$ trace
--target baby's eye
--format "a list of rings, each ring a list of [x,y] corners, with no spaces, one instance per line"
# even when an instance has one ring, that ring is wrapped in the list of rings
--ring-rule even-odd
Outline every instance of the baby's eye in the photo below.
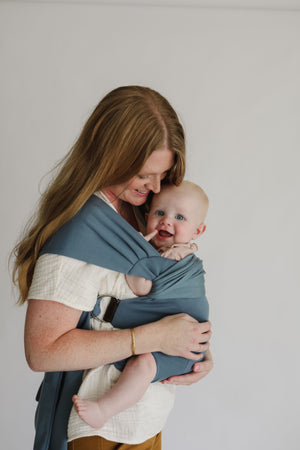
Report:
[[[175,217],[176,219],[181,221],[185,219],[184,218],[181,214],[177,214]]]
[[[158,210],[157,212],[156,210],[156,215],[160,216],[164,216],[164,211],[160,210]]]

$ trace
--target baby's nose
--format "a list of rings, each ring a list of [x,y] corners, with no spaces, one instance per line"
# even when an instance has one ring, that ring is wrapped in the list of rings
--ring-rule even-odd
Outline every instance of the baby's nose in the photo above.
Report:
[[[171,218],[168,216],[163,216],[161,220],[161,224],[167,225],[171,225]]]

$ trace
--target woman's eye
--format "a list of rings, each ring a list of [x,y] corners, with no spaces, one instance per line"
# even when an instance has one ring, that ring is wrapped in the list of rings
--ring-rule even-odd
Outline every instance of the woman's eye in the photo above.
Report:
[[[140,179],[145,179],[149,177],[146,175],[138,175],[139,180]]]
[[[176,219],[182,221],[180,220],[184,220],[184,217],[182,215],[178,214],[176,215]]]
[[[158,210],[157,212],[156,210],[156,214],[159,216],[164,216],[164,212],[162,210]]]

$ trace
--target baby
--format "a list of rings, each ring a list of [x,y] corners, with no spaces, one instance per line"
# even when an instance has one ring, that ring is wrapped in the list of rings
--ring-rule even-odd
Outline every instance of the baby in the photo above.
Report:
[[[154,195],[149,212],[146,216],[147,226],[147,233],[145,237],[164,257],[176,260],[180,260],[197,250],[197,246],[190,241],[197,239],[206,229],[204,222],[208,208],[208,198],[202,189],[194,183],[185,181],[179,186],[165,185],[159,194]],[[76,395],[73,396],[74,405],[79,416],[92,427],[99,429],[113,416],[135,404],[143,395],[154,378],[157,370],[154,356],[150,353],[131,357],[128,361],[116,384],[102,397],[95,401],[85,400]],[[152,281],[139,277],[126,275],[126,280],[133,293],[139,296],[147,295],[152,290]]]

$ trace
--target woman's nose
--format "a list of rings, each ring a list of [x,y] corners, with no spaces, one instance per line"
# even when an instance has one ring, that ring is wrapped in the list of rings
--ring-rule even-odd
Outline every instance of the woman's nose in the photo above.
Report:
[[[160,192],[161,185],[161,181],[159,176],[153,176],[153,177],[150,182],[148,188],[156,194]]]

